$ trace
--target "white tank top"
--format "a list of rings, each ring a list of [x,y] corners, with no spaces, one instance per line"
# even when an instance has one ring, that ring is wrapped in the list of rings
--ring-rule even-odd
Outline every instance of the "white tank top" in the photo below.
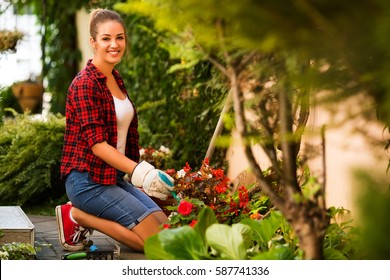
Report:
[[[134,109],[129,99],[127,98],[123,100],[119,99],[114,96],[113,97],[115,105],[115,109],[117,121],[117,149],[123,154],[125,154],[125,151],[127,135],[128,129],[132,120],[133,120],[134,114]]]

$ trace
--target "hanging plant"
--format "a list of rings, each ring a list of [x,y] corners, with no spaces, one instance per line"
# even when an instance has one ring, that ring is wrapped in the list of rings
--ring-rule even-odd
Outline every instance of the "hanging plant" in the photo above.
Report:
[[[22,39],[24,35],[23,34],[23,33],[18,31],[0,30],[0,53],[6,52],[8,51],[15,52],[18,41]]]

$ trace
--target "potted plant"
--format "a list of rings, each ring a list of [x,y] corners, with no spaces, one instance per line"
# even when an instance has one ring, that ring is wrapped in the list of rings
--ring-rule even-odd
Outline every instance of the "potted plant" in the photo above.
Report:
[[[30,111],[28,112],[36,113],[41,110],[43,97],[44,89],[42,82],[35,78],[29,78],[28,80],[22,81],[17,82],[13,84],[12,89],[13,93],[17,100],[23,112]]]
[[[7,51],[12,52],[16,51],[16,47],[19,40],[23,39],[23,33],[18,31],[0,30],[0,53],[9,52]]]

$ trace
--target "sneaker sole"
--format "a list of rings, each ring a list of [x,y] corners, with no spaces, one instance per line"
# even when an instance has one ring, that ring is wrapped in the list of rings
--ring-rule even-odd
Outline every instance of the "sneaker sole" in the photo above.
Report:
[[[66,243],[65,239],[63,226],[62,221],[62,215],[61,206],[59,205],[60,206],[56,206],[55,212],[56,214],[56,218],[58,229],[58,233],[59,243],[63,249],[67,250],[68,251],[79,251],[84,249],[86,247],[85,246],[81,244],[79,245],[71,245],[67,243]]]

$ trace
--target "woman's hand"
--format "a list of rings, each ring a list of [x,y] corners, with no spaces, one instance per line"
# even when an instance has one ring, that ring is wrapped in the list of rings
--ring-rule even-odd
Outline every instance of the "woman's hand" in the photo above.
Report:
[[[174,182],[173,178],[164,172],[158,169],[155,169],[154,166],[145,161],[142,161],[135,167],[131,176],[131,182],[134,186],[143,188],[146,194],[158,198],[162,200],[166,200],[173,190],[174,186]]]

